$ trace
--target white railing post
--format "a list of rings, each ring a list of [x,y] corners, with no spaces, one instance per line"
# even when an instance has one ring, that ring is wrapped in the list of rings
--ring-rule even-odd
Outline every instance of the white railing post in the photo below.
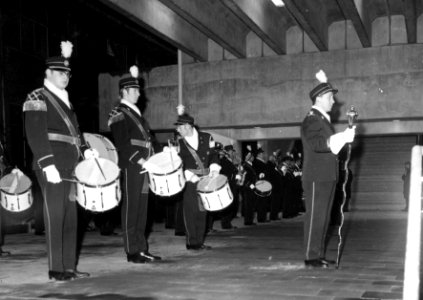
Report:
[[[411,159],[411,166],[410,187],[408,213],[407,236],[406,245],[403,292],[403,300],[419,300],[420,278],[420,260],[421,238],[421,207],[422,185],[422,164],[423,146],[415,146],[412,148]]]

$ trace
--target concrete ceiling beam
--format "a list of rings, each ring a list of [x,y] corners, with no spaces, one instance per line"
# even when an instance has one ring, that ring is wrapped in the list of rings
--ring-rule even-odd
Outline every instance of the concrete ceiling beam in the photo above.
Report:
[[[285,6],[287,10],[297,22],[299,25],[309,37],[313,43],[314,43],[318,50],[323,51],[328,51],[328,25],[326,21],[326,15],[324,11],[322,14],[322,9],[324,10],[324,5],[319,1],[314,0],[308,1],[288,0],[284,0]]]
[[[222,0],[223,3],[230,9],[258,36],[276,53],[280,55],[286,54],[286,33],[287,27],[286,20],[276,7],[269,1],[245,0]]]
[[[371,26],[369,22],[365,22],[366,16],[364,16],[365,12],[362,6],[356,7],[356,0],[337,0],[338,3],[346,19],[351,20],[356,32],[363,47],[368,48],[366,47],[371,47],[371,42],[370,38],[371,34]]]
[[[249,30],[246,25],[227,9],[220,0],[197,1],[187,0],[159,0],[203,33],[222,47],[238,58],[246,58],[246,36]]]
[[[200,61],[207,61],[208,57],[208,37],[185,20],[161,2],[154,0],[145,0],[141,1],[129,0],[99,0],[100,2],[122,14],[137,24],[159,36],[192,57]]]

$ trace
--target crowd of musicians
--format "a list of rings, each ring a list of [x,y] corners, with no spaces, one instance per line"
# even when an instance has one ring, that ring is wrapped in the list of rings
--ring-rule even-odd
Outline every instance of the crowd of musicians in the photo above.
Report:
[[[190,251],[200,251],[213,249],[206,242],[207,235],[219,221],[223,230],[237,230],[232,223],[235,218],[242,218],[245,226],[295,217],[305,212],[305,265],[312,267],[326,267],[331,263],[325,259],[325,246],[322,242],[326,233],[333,201],[338,174],[337,154],[344,145],[353,141],[355,132],[353,127],[335,135],[328,115],[334,102],[333,95],[338,91],[326,82],[322,82],[311,91],[312,109],[303,122],[301,132],[305,155],[304,160],[300,152],[292,154],[276,149],[272,155],[267,155],[260,145],[253,150],[250,146],[242,158],[232,145],[223,145],[196,126],[195,118],[185,111],[183,106],[179,106],[174,122],[176,142],[163,146],[158,145],[150,128],[139,107],[140,87],[138,69],[134,66],[119,81],[120,102],[111,110],[108,123],[118,155],[119,180],[114,182],[111,193],[97,195],[95,186],[108,183],[109,171],[96,148],[91,146],[79,129],[78,120],[66,89],[71,77],[70,57],[73,45],[69,42],[61,42],[62,55],[46,59],[45,77],[43,86],[29,93],[23,105],[26,138],[33,155],[32,168],[43,199],[44,224],[48,259],[48,278],[63,281],[88,277],[89,273],[78,270],[78,216],[79,204],[95,211],[104,211],[103,198],[115,195],[120,210],[119,223],[122,230],[122,245],[127,262],[139,264],[156,262],[163,259],[149,247],[148,232],[149,206],[160,201],[161,197],[151,193],[152,178],[162,170],[162,166],[151,162],[151,158],[161,153],[166,157],[170,157],[172,168],[179,158],[182,162],[176,185],[180,185],[180,192],[167,199],[174,199],[173,203],[166,206],[168,228],[175,228],[175,234],[185,236],[185,248]],[[200,185],[206,190],[216,182],[222,182],[222,175],[229,190],[222,197],[229,201],[229,205],[215,208],[209,202],[208,191],[200,191]],[[81,187],[74,178],[82,162],[87,162],[88,181]],[[8,190],[16,190],[17,180],[23,176],[19,170],[14,170],[11,181],[6,183]],[[170,188],[168,183],[161,188],[161,193]],[[316,168],[316,161],[323,165]]]

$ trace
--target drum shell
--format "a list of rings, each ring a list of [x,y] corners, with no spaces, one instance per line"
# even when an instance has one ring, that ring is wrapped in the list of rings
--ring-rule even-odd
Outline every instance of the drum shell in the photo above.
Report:
[[[104,158],[99,158],[97,159],[90,159],[82,161],[78,164],[75,170],[75,175],[77,180],[75,193],[77,202],[85,209],[95,212],[102,212],[107,211],[117,206],[121,199],[120,176],[120,170],[114,162]],[[89,174],[94,168],[98,174],[94,178],[99,177],[97,182],[88,182],[93,179]],[[98,169],[97,162],[102,168],[102,174]],[[105,179],[101,178],[104,173]]]
[[[152,156],[148,161],[151,163],[156,165],[164,171],[162,172],[148,172],[149,178],[149,186],[151,191],[157,195],[162,196],[172,196],[182,191],[184,187],[186,182],[185,177],[183,171],[183,165],[182,161],[178,155],[172,155],[172,157],[170,153],[162,152]]]
[[[0,189],[0,198],[1,206],[6,210],[13,213],[18,212],[22,212],[28,210],[32,206],[33,200],[32,189],[31,191],[32,184],[31,180],[27,176],[22,174],[18,179],[18,185],[20,189],[12,193],[3,189],[5,188]],[[0,181],[0,186],[9,186],[10,183],[16,175],[11,173],[4,176]]]
[[[265,180],[260,180],[256,182],[255,187],[256,187],[254,190],[255,194],[261,197],[267,197],[271,195],[272,191],[272,187],[271,183]]]
[[[219,174],[218,176],[221,182],[217,185],[209,184],[208,181],[212,182],[213,178],[207,176],[200,179],[200,181],[197,185],[197,192],[199,196],[203,206],[205,210],[210,211],[218,211],[223,209],[227,207],[232,203],[233,199],[233,195],[228,182],[226,176]],[[208,187],[207,190],[204,186]]]

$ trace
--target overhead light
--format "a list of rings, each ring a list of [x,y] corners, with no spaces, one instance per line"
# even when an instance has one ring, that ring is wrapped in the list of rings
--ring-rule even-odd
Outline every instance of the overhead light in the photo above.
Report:
[[[285,6],[284,2],[281,0],[272,0],[273,4],[278,7],[282,7]]]

